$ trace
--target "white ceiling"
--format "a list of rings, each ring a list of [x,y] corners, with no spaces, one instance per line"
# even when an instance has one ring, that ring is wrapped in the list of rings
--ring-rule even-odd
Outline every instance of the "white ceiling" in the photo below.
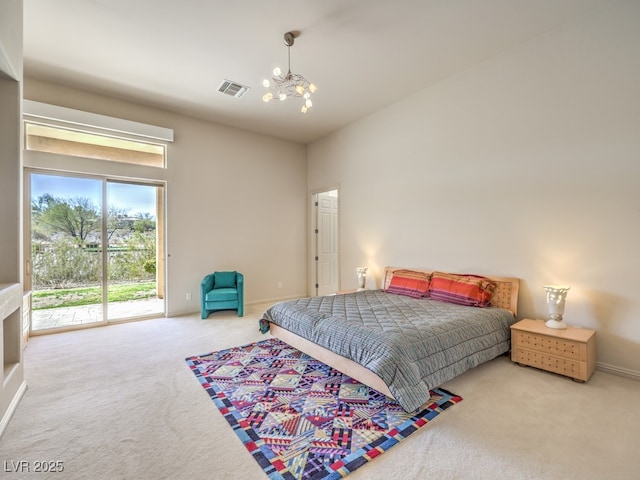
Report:
[[[306,144],[403,98],[568,23],[614,0],[228,0],[24,0],[24,60],[25,76],[84,89]],[[293,29],[301,32],[291,50],[291,69],[319,86],[310,112],[301,114],[299,99],[264,104],[262,81],[276,65],[286,69],[287,49],[283,42],[284,33]],[[216,92],[224,78],[250,86],[252,90],[239,99]]]

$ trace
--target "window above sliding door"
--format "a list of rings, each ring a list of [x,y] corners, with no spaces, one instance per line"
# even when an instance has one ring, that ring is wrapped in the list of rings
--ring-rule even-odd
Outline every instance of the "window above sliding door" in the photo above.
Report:
[[[167,168],[167,156],[168,144],[174,141],[174,134],[172,129],[74,109],[24,99],[23,103],[24,135],[24,145],[27,152],[31,151],[57,154],[66,156],[133,164],[148,167]]]
[[[166,168],[166,145],[114,137],[108,135],[85,132],[56,126],[46,125],[30,122],[25,122],[25,146],[26,150],[36,151],[88,158],[128,163],[162,168]]]

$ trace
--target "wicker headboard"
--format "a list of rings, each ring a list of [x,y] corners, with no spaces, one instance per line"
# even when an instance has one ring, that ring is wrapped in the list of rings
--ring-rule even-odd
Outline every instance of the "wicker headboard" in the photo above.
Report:
[[[519,286],[519,279],[514,277],[506,277],[487,275],[482,275],[498,284],[492,298],[491,305],[511,311],[517,317],[518,292]],[[393,272],[397,270],[406,270],[408,269],[429,274],[433,273],[433,270],[428,270],[403,267],[385,267],[385,273],[382,285],[382,289],[386,289],[389,285]]]

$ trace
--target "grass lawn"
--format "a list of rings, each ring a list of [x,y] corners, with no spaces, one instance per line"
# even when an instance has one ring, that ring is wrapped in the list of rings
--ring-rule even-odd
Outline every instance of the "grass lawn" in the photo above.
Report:
[[[67,289],[35,290],[32,293],[32,308],[35,310],[42,309],[89,305],[102,304],[102,288],[98,286],[94,287],[87,287]],[[118,302],[150,298],[156,296],[156,282],[145,282],[143,283],[116,284],[108,286],[108,302]]]

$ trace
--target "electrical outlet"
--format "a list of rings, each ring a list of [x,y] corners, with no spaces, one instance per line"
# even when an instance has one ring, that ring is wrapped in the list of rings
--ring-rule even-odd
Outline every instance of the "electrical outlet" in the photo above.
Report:
[[[190,300],[192,299],[192,295],[191,292],[187,292],[189,293],[186,293],[186,300]]]
[[[277,283],[277,288],[279,289],[283,288],[282,282],[280,281],[278,282]]]

